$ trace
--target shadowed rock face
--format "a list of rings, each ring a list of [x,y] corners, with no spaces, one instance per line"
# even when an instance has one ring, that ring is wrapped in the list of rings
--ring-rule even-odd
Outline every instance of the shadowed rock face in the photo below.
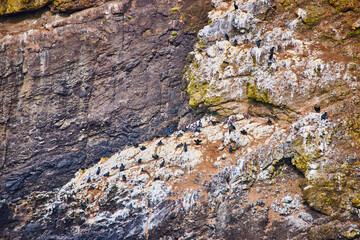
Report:
[[[167,127],[170,132],[176,126],[179,109],[183,109],[182,115],[188,111],[182,108],[187,99],[183,93],[182,72],[185,65],[185,59],[194,42],[196,32],[205,22],[210,5],[208,1],[186,1],[180,4],[176,1],[144,1],[116,1],[69,15],[57,15],[45,10],[34,14],[33,19],[30,15],[4,18],[0,27],[1,38],[0,61],[0,163],[1,170],[0,194],[4,198],[23,195],[33,190],[45,190],[60,186],[69,179],[78,168],[87,166],[93,161],[114,152],[129,142],[140,142],[157,134],[164,135]],[[192,13],[191,18],[186,15]]]

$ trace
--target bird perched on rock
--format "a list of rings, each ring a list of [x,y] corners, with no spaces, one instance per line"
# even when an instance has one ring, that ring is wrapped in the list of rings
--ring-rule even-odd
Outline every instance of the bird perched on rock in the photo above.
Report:
[[[319,113],[320,111],[320,106],[314,106],[314,108],[315,112]]]
[[[273,59],[273,53],[270,53],[269,58],[268,62],[269,61],[270,63]]]
[[[140,147],[140,150],[144,151],[146,148],[144,145]]]
[[[235,48],[238,44],[237,40],[235,38],[234,43]]]
[[[146,173],[148,173],[148,171],[147,171],[142,168],[141,171],[141,172]]]
[[[184,147],[184,151],[187,152],[187,144],[185,142]]]
[[[183,147],[183,143],[181,143],[177,145],[176,148]]]
[[[162,146],[163,144],[161,139],[157,144],[158,146]]]
[[[125,175],[122,175],[122,179],[125,183],[127,180],[127,179]]]
[[[260,48],[261,42],[263,40],[260,39],[256,41],[256,44],[258,48]]]
[[[242,131],[241,129],[241,134],[246,135],[247,133],[247,132],[244,128]]]
[[[100,173],[100,167],[98,167],[96,174],[99,175]]]
[[[154,181],[160,180],[160,179],[159,175],[158,177],[156,177],[155,176]]]
[[[112,167],[112,169],[118,169],[118,168],[117,164],[116,166]]]
[[[153,159],[157,160],[159,158],[158,154],[154,154],[156,155],[152,155]]]
[[[96,189],[94,188],[96,187],[90,186],[89,191]]]
[[[272,123],[272,122],[270,118],[268,118],[267,122],[271,127]]]
[[[247,119],[250,119],[251,118],[250,114],[247,113],[246,116]]]
[[[139,165],[140,165],[142,161],[141,157],[140,159],[137,160],[139,161],[137,161]]]
[[[197,144],[195,145],[201,145],[199,144],[203,141],[202,140],[196,139],[193,141]]]
[[[327,116],[327,112],[325,112],[325,113],[321,115],[321,120],[325,120]]]
[[[226,32],[225,34],[225,38],[228,42],[229,38],[229,36]]]
[[[134,143],[133,145],[136,149],[139,145],[138,143]]]
[[[128,141],[127,146],[131,146],[132,145],[130,141],[129,143]]]
[[[160,164],[160,168],[162,168],[164,166],[165,162],[164,158],[163,160]]]
[[[270,50],[270,54],[273,54],[275,50],[275,47],[272,47]]]
[[[196,128],[194,132],[200,132],[198,133],[202,132],[200,130],[200,126],[198,126],[200,125],[196,126]]]
[[[186,127],[182,129],[183,132],[187,132],[188,131],[188,127]]]
[[[87,183],[90,183],[91,182],[91,178],[90,177],[87,179]]]
[[[230,121],[229,130],[229,134],[230,134],[232,130],[236,130],[236,128]]]
[[[108,172],[103,175],[105,177],[109,177],[109,172]]]
[[[125,170],[125,165],[122,163],[119,170],[120,172]]]
[[[219,124],[219,121],[215,121],[211,120],[212,125],[215,126],[218,122]]]
[[[235,11],[236,9],[237,11],[238,7],[236,3],[235,1],[234,4]]]
[[[233,151],[231,144],[229,148],[229,153],[231,154]]]
[[[178,138],[179,137],[183,136],[182,132],[181,134],[180,132],[176,137]]]
[[[86,209],[86,205],[83,203],[80,204],[83,211],[84,210]]]

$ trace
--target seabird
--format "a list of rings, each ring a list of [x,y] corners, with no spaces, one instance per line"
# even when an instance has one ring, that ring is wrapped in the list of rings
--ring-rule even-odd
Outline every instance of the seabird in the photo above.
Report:
[[[267,121],[270,126],[272,125],[272,122],[270,118],[269,117]]]
[[[138,158],[138,164],[140,165],[142,161],[141,157],[139,160]]]
[[[183,132],[187,132],[188,131],[188,127],[186,127],[182,129]]]
[[[122,179],[125,183],[127,180],[127,179],[125,175],[122,175]]]
[[[224,64],[229,65],[229,62],[227,61],[223,61]]]
[[[219,121],[215,121],[211,120],[212,125],[215,126],[218,122],[219,124]]]
[[[108,172],[103,175],[105,177],[109,177],[109,172]]]
[[[187,145],[188,144],[184,143],[184,151],[187,152]]]
[[[270,63],[273,59],[273,53],[270,53],[269,57],[269,61]]]
[[[130,146],[132,145],[131,142],[128,142],[127,145]]]
[[[144,145],[140,147],[140,150],[144,151],[146,148]]]
[[[116,166],[112,167],[112,169],[118,169],[118,168],[117,164]]]
[[[156,177],[155,176],[154,181],[160,180],[160,179],[159,175],[158,177]]]
[[[236,9],[237,11],[238,7],[236,3],[235,1],[234,4],[235,11]]]
[[[203,141],[202,140],[196,139],[193,141],[197,144],[195,145],[201,145],[199,144]]]
[[[89,191],[96,189],[94,188],[96,187],[90,186]]]
[[[163,144],[161,139],[157,144],[158,146],[162,146]]]
[[[229,130],[229,134],[230,134],[232,130],[236,130],[236,127],[231,123],[230,122]]]
[[[321,106],[314,106],[314,110],[318,113],[319,113],[321,108],[319,107]]]
[[[122,163],[119,170],[120,172],[125,170],[125,165]]]
[[[83,211],[84,210],[86,209],[86,205],[83,203],[80,204]]]
[[[90,183],[91,182],[91,178],[90,177],[87,179],[87,183]]]
[[[275,47],[272,47],[270,50],[270,54],[273,54],[275,50]]]
[[[154,154],[156,155],[152,155],[153,159],[155,159],[155,160],[159,158],[158,154]]]
[[[234,46],[237,46],[238,44],[237,40],[235,38],[234,42]]]
[[[98,167],[96,174],[99,175],[100,173],[100,167]]]
[[[247,119],[250,119],[251,118],[250,114],[247,113],[246,116]]]
[[[176,148],[183,147],[183,143],[181,143],[177,145]]]
[[[162,168],[164,166],[165,162],[164,158],[163,160],[160,164],[160,168]]]
[[[225,34],[225,38],[228,42],[229,38],[229,36],[226,32]]]
[[[148,171],[147,171],[142,168],[141,171],[141,172],[146,173],[148,173]]]
[[[247,132],[244,128],[242,131],[241,129],[241,134],[246,135],[247,133]]]
[[[231,154],[233,151],[231,144],[229,148],[229,153]]]
[[[198,125],[200,128],[203,127],[201,120],[201,118],[198,123]]]
[[[260,47],[260,45],[262,40],[260,39],[256,41],[256,44],[259,49]]]
[[[181,134],[180,132],[177,136],[177,138],[183,136],[182,132]]]
[[[325,120],[327,116],[327,112],[325,112],[325,113],[321,115],[321,120]]]
[[[134,143],[133,145],[136,149],[139,145],[138,143]]]

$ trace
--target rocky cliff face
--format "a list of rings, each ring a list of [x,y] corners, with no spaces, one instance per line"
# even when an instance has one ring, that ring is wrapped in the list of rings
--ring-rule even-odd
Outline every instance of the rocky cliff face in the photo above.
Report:
[[[0,93],[1,105],[0,136],[0,165],[1,169],[0,190],[2,198],[21,196],[35,190],[48,190],[60,186],[70,179],[78,168],[87,166],[92,162],[109,155],[129,143],[137,143],[175,130],[178,120],[178,116],[186,114],[187,99],[183,93],[182,74],[186,57],[194,42],[195,34],[199,27],[207,22],[207,13],[211,4],[205,1],[185,1],[181,3],[174,1],[116,1],[68,15],[52,13],[46,9],[37,11],[34,16],[29,15],[4,17],[0,26],[1,38],[0,65],[1,89]]]
[[[92,167],[78,170],[73,179],[58,189],[51,191],[33,192],[24,199],[1,202],[0,209],[4,237],[22,239],[30,235],[36,239],[322,239],[360,239],[359,138],[359,52],[359,3],[355,1],[255,1],[228,1],[212,0],[214,9],[209,13],[210,23],[199,31],[198,38],[193,50],[188,56],[183,78],[186,83],[190,107],[208,113],[205,117],[182,129],[162,137],[133,146],[129,146],[109,158],[103,158]],[[16,180],[7,182],[8,186],[17,186]],[[107,109],[110,104],[105,104],[97,109]],[[180,123],[186,122],[186,118],[180,118]],[[130,128],[130,134],[137,131]]]

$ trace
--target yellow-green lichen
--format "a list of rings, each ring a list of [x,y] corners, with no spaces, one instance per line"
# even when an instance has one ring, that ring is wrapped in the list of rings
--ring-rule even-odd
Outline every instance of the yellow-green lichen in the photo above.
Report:
[[[250,82],[248,82],[247,85],[247,96],[249,99],[256,100],[256,101],[265,103],[272,104],[269,99],[269,95],[268,90],[262,91],[257,88],[256,83],[254,84]]]
[[[336,8],[337,11],[345,12],[346,11],[352,10],[359,11],[359,5],[360,5],[358,0],[328,0],[329,4]]]
[[[17,13],[39,9],[48,4],[51,0],[9,0],[5,1],[1,1],[0,4],[0,15]]]
[[[324,15],[326,11],[325,10],[324,8],[316,6],[308,6],[306,9],[307,14],[306,15],[303,19],[303,22],[307,25],[311,27],[315,25]]]

